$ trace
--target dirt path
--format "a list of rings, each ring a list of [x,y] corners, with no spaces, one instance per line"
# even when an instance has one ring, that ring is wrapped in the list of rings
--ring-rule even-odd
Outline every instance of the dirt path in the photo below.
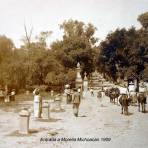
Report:
[[[148,113],[144,114],[137,111],[137,107],[130,106],[129,110],[131,114],[129,116],[125,116],[120,114],[121,110],[120,106],[114,105],[109,102],[109,98],[105,97],[102,102],[103,106],[102,107],[99,100],[95,97],[91,97],[88,91],[87,98],[82,100],[80,108],[80,112],[79,117],[73,117],[72,105],[68,105],[63,102],[62,106],[63,110],[60,112],[51,112],[51,118],[50,122],[40,121],[35,121],[32,115],[30,121],[30,128],[31,134],[24,136],[17,134],[19,119],[17,110],[13,110],[10,106],[9,110],[0,110],[0,143],[0,147],[5,148],[11,148],[9,147],[18,148],[37,148],[41,147],[60,148],[99,148],[108,148],[108,147],[112,148],[116,147],[125,148],[147,148],[148,144],[147,135],[148,137],[148,127],[147,129],[148,121]],[[27,102],[24,102],[26,106],[32,106],[31,101]],[[40,141],[42,140],[52,140],[50,141]],[[100,139],[102,138],[109,138],[107,139]],[[55,140],[61,140],[59,141],[53,141]]]

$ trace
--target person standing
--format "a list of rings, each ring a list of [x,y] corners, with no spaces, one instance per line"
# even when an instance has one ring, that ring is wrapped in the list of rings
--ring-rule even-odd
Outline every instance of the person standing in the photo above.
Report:
[[[42,110],[42,99],[40,95],[40,90],[39,89],[35,89],[33,92],[34,98],[34,117],[37,118],[41,118]]]
[[[90,90],[91,96],[94,96],[94,93],[92,87]]]
[[[98,91],[97,93],[97,97],[100,102],[101,108],[103,106],[102,103],[103,96],[102,95],[102,91]]]
[[[79,92],[81,98],[83,98],[82,91],[82,87],[80,85],[77,91]]]
[[[70,85],[66,85],[65,91],[66,95],[66,101],[68,105],[70,102],[70,97],[71,97],[70,95],[71,89],[70,90]]]
[[[15,101],[15,96],[16,92],[15,94],[15,89],[12,89],[11,93],[10,98],[11,101]]]
[[[73,111],[75,116],[78,117],[79,109],[80,104],[81,100],[81,96],[77,89],[74,89],[73,103]]]
[[[4,102],[4,98],[5,98],[4,92],[2,88],[0,88],[0,102]]]

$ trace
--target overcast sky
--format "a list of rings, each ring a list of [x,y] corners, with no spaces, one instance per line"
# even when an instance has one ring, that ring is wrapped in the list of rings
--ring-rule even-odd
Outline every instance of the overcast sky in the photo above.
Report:
[[[33,27],[33,36],[37,35],[40,32],[49,30],[54,31],[49,40],[49,44],[57,39],[61,39],[62,35],[62,31],[59,29],[59,25],[65,20],[72,19],[76,19],[82,21],[86,23],[90,22],[98,29],[96,35],[100,40],[104,39],[109,32],[114,30],[119,27],[120,28],[124,27],[128,28],[132,26],[132,25],[138,28],[141,26],[137,21],[138,15],[147,11],[148,11],[148,0],[0,0],[0,34],[3,35],[3,34],[13,39],[14,43],[18,47],[22,44],[21,39],[24,34],[24,22],[29,30]]]

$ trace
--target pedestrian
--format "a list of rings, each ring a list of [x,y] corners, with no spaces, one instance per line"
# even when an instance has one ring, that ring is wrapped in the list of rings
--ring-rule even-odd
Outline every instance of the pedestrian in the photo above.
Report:
[[[71,88],[70,90],[70,85],[66,85],[65,92],[65,93],[67,97],[66,101],[68,105],[70,103],[71,95],[70,97]]]
[[[97,93],[97,97],[98,99],[102,98],[102,94],[101,91],[98,91]]]
[[[74,89],[71,89],[70,94],[70,104],[72,102],[74,95]]]
[[[37,118],[41,118],[42,110],[42,99],[40,94],[40,90],[37,88],[33,91],[34,97],[34,117]]]
[[[4,102],[5,97],[4,92],[2,88],[0,88],[0,102]]]
[[[12,89],[10,96],[10,100],[13,101],[15,101],[15,96],[16,92],[15,94],[15,89]]]
[[[91,96],[94,96],[94,93],[92,87],[90,90]]]
[[[74,89],[74,93],[73,102],[73,111],[75,116],[78,117],[79,109],[80,104],[81,100],[81,96],[77,89]]]
[[[83,97],[82,92],[82,87],[80,85],[77,91],[79,92],[81,99]]]
[[[101,108],[103,106],[102,103],[103,96],[102,95],[102,91],[98,91],[97,93],[97,97],[101,104]]]

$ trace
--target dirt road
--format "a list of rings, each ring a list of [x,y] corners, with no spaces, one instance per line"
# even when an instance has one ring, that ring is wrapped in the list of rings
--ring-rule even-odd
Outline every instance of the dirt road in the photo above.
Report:
[[[27,136],[19,135],[17,131],[19,127],[19,119],[18,112],[22,104],[28,107],[32,108],[32,102],[28,101],[18,105],[18,109],[12,106],[8,107],[5,109],[0,109],[0,147],[5,148],[39,148],[41,147],[58,148],[113,148],[117,147],[124,148],[148,148],[148,127],[147,129],[148,121],[148,113],[144,113],[138,112],[138,108],[134,106],[130,106],[129,109],[130,115],[128,116],[121,115],[121,107],[110,103],[108,97],[104,97],[102,102],[98,101],[95,94],[95,97],[91,97],[89,91],[87,94],[87,98],[83,99],[81,103],[79,117],[73,117],[72,105],[67,105],[63,100],[61,112],[51,112],[51,120],[47,122],[42,120],[36,121],[31,114],[30,123],[30,134]]]

